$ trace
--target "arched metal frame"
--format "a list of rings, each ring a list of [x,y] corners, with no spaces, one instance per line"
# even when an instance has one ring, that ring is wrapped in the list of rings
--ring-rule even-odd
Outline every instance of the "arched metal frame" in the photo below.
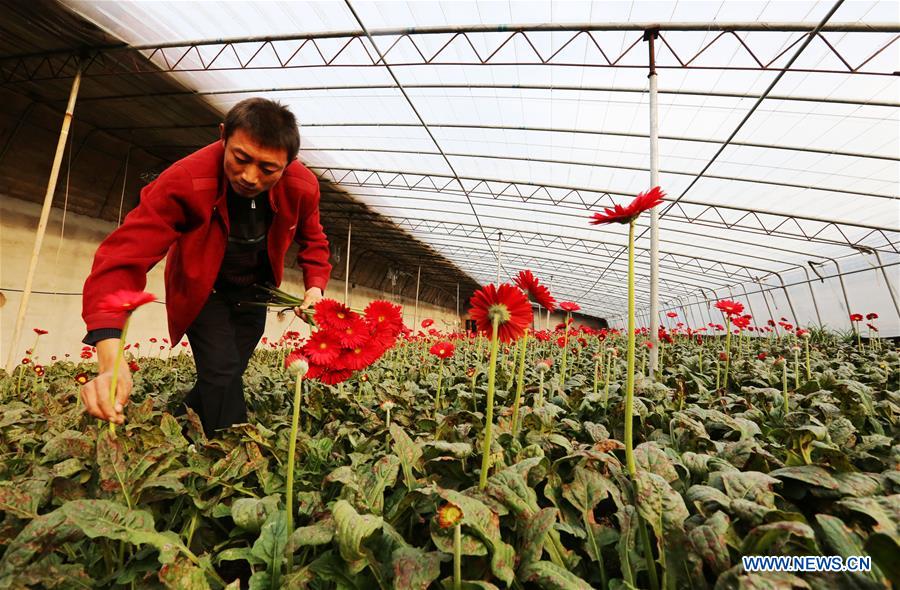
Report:
[[[623,297],[616,293],[594,294],[598,286],[623,289],[621,239],[604,241],[616,232],[598,229],[596,240],[564,236],[564,228],[535,233],[489,223],[491,202],[553,208],[556,216],[580,217],[588,210],[613,205],[633,195],[589,187],[529,183],[522,180],[471,177],[458,174],[452,161],[463,157],[612,168],[646,173],[647,167],[445,151],[432,131],[438,128],[468,128],[645,138],[645,134],[610,131],[427,122],[405,90],[432,88],[493,88],[489,85],[402,84],[391,69],[427,65],[513,66],[530,65],[644,69],[648,66],[629,63],[648,31],[658,34],[657,70],[694,70],[786,72],[785,59],[796,49],[814,40],[823,42],[844,67],[803,66],[790,72],[886,77],[897,73],[868,66],[899,39],[897,23],[827,23],[816,29],[806,23],[627,23],[595,25],[479,26],[368,30],[348,2],[361,30],[272,37],[190,41],[138,46],[116,45],[81,50],[83,78],[192,72],[353,67],[384,68],[395,82],[379,88],[400,90],[419,123],[390,123],[386,126],[423,128],[452,175],[412,171],[311,166],[321,177],[354,195],[378,202],[381,197],[409,199],[411,206],[386,203],[384,209],[405,213],[390,218],[411,235],[438,247],[438,252],[479,281],[491,280],[490,268],[517,269],[536,265],[556,278],[555,291],[571,296],[596,315],[609,315],[622,307]],[[900,227],[867,224],[712,203],[701,198],[686,198],[684,193],[667,206],[660,258],[663,305],[660,310],[698,306],[702,320],[700,294],[709,314],[710,293],[739,286],[750,303],[745,284],[776,276],[781,287],[759,288],[759,295],[781,288],[796,323],[796,313],[787,286],[806,284],[809,288],[819,323],[821,318],[808,270],[830,261],[835,265],[848,309],[849,303],[839,261],[853,250],[900,255]],[[76,52],[58,52],[0,57],[0,86],[71,77],[75,70]],[[743,94],[669,89],[659,94],[712,96],[896,108],[900,103],[810,96]],[[829,33],[893,33],[888,41],[852,62],[829,39]],[[739,33],[764,31],[791,32],[793,40],[770,60]],[[751,236],[769,236],[785,243],[769,247],[776,256],[744,255],[745,265],[727,260],[728,244],[751,243]],[[736,141],[731,145],[897,162],[897,156]],[[430,218],[426,213],[453,213],[428,204],[449,201],[421,194],[465,198],[475,223],[459,223]],[[699,233],[686,226],[730,230],[727,235],[702,234],[706,239],[723,241],[722,248],[709,247],[709,256],[689,256],[676,250]],[[372,89],[380,86],[323,85],[189,92],[209,96],[233,93]],[[680,54],[667,37],[686,31],[713,32],[714,38],[693,54]],[[635,38],[617,55],[607,55],[596,35],[606,31],[623,31]],[[732,59],[718,63],[720,45],[733,38],[754,65],[734,66]],[[804,189],[803,183],[720,175],[703,175],[707,178]],[[566,61],[566,48],[584,40],[597,51],[578,63]],[[858,198],[897,199],[896,195],[817,186],[821,190]],[[550,54],[541,51],[537,37],[549,33],[570,35]],[[489,33],[501,35],[491,52],[479,52],[472,37]],[[306,153],[366,152],[404,154],[403,149],[350,149],[320,148]],[[643,88],[569,87],[575,91],[647,93]],[[427,51],[415,40],[442,35],[448,38],[436,51]],[[445,61],[446,56],[459,45],[471,48],[470,61]],[[780,273],[802,267],[807,280],[786,285]],[[503,49],[518,43],[533,50],[509,62]],[[660,140],[720,144],[711,138],[661,135]],[[419,60],[395,61],[392,57],[403,48],[414,47]],[[360,127],[374,124],[364,122],[314,123],[308,127]],[[377,245],[380,236],[354,227],[354,235]],[[84,101],[121,100],[139,95],[89,96]],[[648,267],[647,247],[638,245],[638,268]],[[541,90],[564,90],[568,88],[533,84],[515,88]],[[804,262],[782,261],[778,251],[802,256]],[[494,250],[498,234],[515,252]],[[322,58],[320,63],[305,63],[310,48]],[[288,56],[280,52],[286,41],[297,45]],[[664,173],[695,176],[694,172],[664,169]],[[368,188],[389,190],[389,195],[361,191]],[[897,264],[879,260],[880,271]],[[598,276],[592,281],[584,278],[589,271]],[[593,259],[610,259],[605,267]],[[895,292],[890,294],[900,315]],[[359,45],[364,53],[349,51]]]

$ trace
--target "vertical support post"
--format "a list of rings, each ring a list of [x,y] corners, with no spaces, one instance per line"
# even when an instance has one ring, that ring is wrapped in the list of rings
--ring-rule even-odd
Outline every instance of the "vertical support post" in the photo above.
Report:
[[[812,280],[810,277],[808,269],[804,266],[798,264],[798,267],[803,269],[806,276],[807,281],[806,282],[809,289],[810,293],[817,319],[819,327],[822,328],[824,327],[821,317],[817,301],[814,290],[812,287]]]
[[[456,284],[456,312],[459,329],[462,330],[463,326],[462,320],[460,314],[460,296],[459,281]]]
[[[755,312],[750,301],[750,297],[745,285],[742,283],[740,284],[747,300],[747,305],[750,312],[754,319],[759,319]],[[758,322],[755,323],[758,324]]]
[[[495,283],[499,288],[500,282],[501,270],[502,260],[501,256],[502,238],[502,231],[498,233],[497,259],[497,264],[496,283]]]
[[[849,316],[852,312],[850,304],[849,299],[843,277],[842,271],[838,262],[834,258],[827,258],[833,262],[838,272],[838,277],[846,307],[847,311],[846,315],[852,329],[855,331],[856,327],[854,326],[853,322],[849,320]]]
[[[770,315],[770,319],[775,320],[774,315],[772,309],[766,296],[766,290],[763,286],[759,278],[754,278],[754,280],[758,285],[760,289],[760,293],[766,305],[768,311]],[[775,322],[775,326],[773,326],[773,329],[776,335],[776,336],[780,336],[778,322]]]
[[[349,286],[350,282],[349,278],[350,270],[350,258],[351,244],[352,224],[352,220],[348,219],[347,245],[346,250],[345,273],[345,283],[344,304],[348,306],[350,305],[349,300]]]
[[[35,238],[32,254],[19,308],[13,335],[8,353],[7,372],[11,373],[16,364],[17,352],[35,276],[41,247],[45,235],[62,160],[66,145],[82,76],[82,70],[79,64],[71,89],[58,141]]]
[[[650,337],[652,344],[649,361],[649,375],[656,375],[658,364],[658,346],[659,308],[658,294],[659,286],[659,212],[657,207],[650,210],[650,235],[651,239],[650,258]],[[654,41],[659,31],[649,30],[644,32],[644,40],[648,41],[649,55],[649,88],[650,132],[650,167],[651,171],[650,186],[654,187],[659,185],[659,158],[658,143],[659,139],[658,114],[657,74],[655,64],[655,48]]]
[[[418,321],[419,299],[420,287],[421,269],[421,265],[418,266],[416,285],[415,299],[414,318],[413,325],[412,327],[414,334],[418,328]]]
[[[775,274],[778,278],[781,284],[781,287],[785,294],[786,299],[792,316],[795,328],[799,326],[798,319],[789,293],[787,289],[784,281],[780,273],[776,272]]]

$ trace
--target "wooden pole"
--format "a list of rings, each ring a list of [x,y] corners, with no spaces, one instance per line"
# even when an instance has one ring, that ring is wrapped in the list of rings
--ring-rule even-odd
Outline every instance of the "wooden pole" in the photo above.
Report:
[[[12,339],[10,343],[6,370],[10,374],[17,363],[19,343],[32,289],[42,243],[47,227],[62,160],[68,138],[70,128],[81,79],[82,72],[80,64],[74,78],[59,137],[36,234],[32,254],[19,308]]]
[[[421,265],[418,266],[415,298],[414,320],[412,328],[414,333],[416,333],[418,326],[418,319],[419,297],[420,287],[421,269]]]
[[[350,258],[351,240],[352,222],[348,220],[347,246],[346,249],[345,274],[345,283],[344,304],[348,306],[350,305],[349,300],[349,286]]]

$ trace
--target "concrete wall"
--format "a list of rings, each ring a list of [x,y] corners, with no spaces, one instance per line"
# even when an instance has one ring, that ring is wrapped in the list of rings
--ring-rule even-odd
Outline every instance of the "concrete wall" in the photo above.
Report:
[[[81,312],[81,289],[91,267],[95,250],[100,243],[115,227],[115,223],[68,212],[65,217],[65,231],[61,240],[63,210],[53,207],[40,255],[38,268],[17,354],[22,354],[34,344],[34,327],[48,330],[49,334],[41,337],[37,353],[42,361],[48,361],[51,355],[62,357],[66,352],[77,358],[85,332]],[[33,247],[40,211],[38,204],[0,194],[0,292],[6,298],[0,309],[0,366],[5,366]],[[156,337],[159,341],[168,336],[164,305],[157,303],[145,307],[135,314],[129,332],[129,342],[140,341],[142,350],[147,350],[149,337]],[[353,285],[351,280],[350,305],[355,308],[363,308],[371,299],[386,298],[404,306],[404,318],[408,325],[412,325],[414,314],[414,299],[391,297],[391,293]],[[428,304],[419,304],[418,321],[428,317],[435,320],[435,328],[454,329],[457,324],[455,310],[447,310]],[[302,330],[306,326],[291,314],[281,323],[273,312],[269,318],[265,335],[271,340],[278,339],[285,330]],[[147,290],[163,299],[165,292],[163,281],[164,262],[160,262],[148,275]],[[300,296],[303,292],[302,273],[288,264],[282,289]],[[344,281],[331,280],[325,295],[343,301]],[[293,249],[286,260],[293,261]]]

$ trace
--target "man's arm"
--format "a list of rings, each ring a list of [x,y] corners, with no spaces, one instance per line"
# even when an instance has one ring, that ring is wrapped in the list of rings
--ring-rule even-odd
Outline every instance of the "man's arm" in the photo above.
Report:
[[[122,289],[142,291],[146,284],[146,274],[166,253],[187,223],[187,209],[184,196],[191,185],[189,176],[179,165],[168,169],[155,181],[143,189],[139,205],[126,218],[123,224],[102,242],[95,255],[91,273],[86,280],[83,291],[83,315],[89,335],[100,338],[96,343],[100,374],[82,387],[81,394],[87,412],[96,417],[119,423],[124,422],[124,408],[130,396],[132,385],[131,374],[125,361],[119,368],[116,403],[112,403],[109,396],[113,367],[119,347],[121,331],[127,315],[100,311],[98,303],[109,293]]]
[[[320,191],[318,182],[316,181],[313,196],[309,198],[304,198],[301,204],[300,216],[294,238],[300,247],[297,253],[297,263],[302,270],[306,292],[304,303],[314,304],[315,292],[311,293],[314,289],[318,289],[318,298],[321,298],[329,280],[332,267],[329,261],[330,253],[329,244],[321,224],[319,211]]]

